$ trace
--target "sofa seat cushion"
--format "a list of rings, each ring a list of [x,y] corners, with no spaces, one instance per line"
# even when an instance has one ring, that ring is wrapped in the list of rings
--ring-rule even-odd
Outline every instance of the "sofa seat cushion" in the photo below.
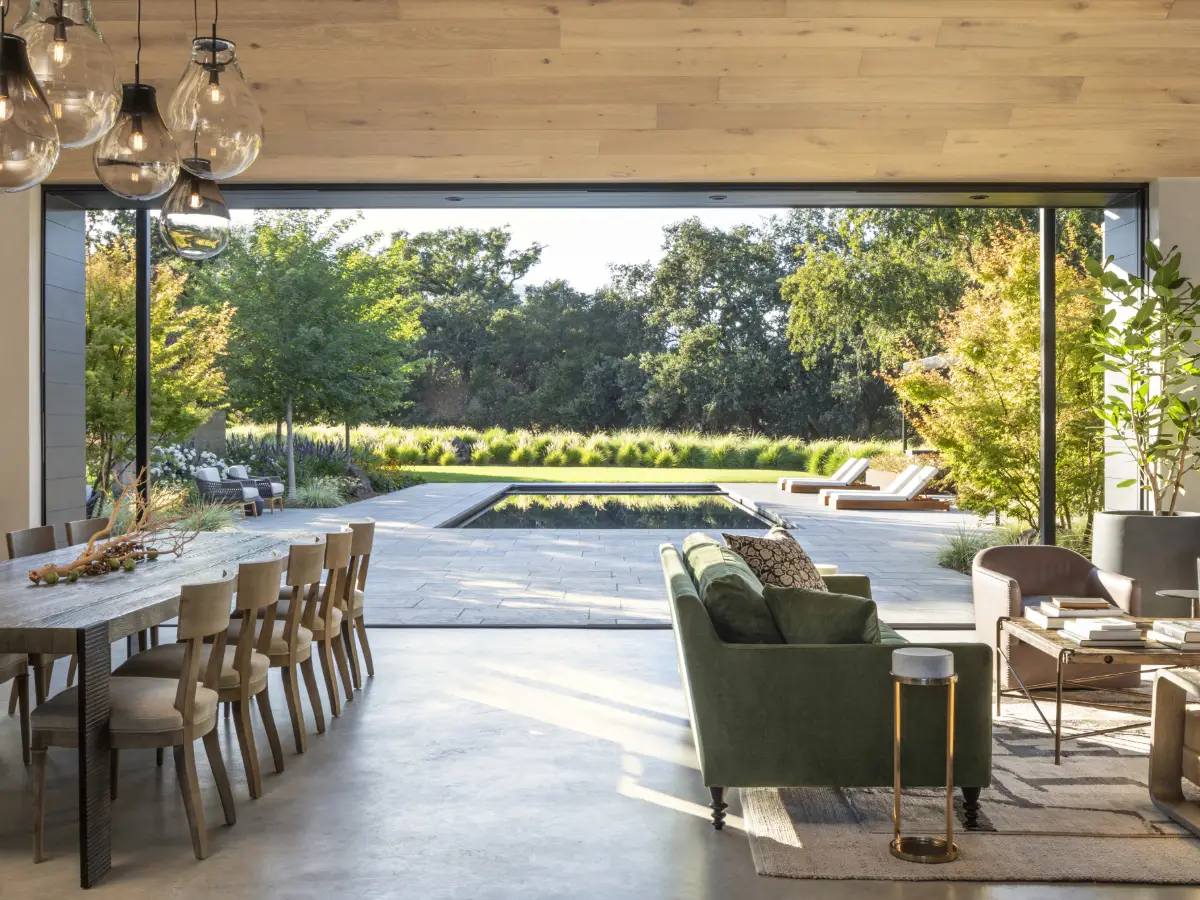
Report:
[[[828,588],[816,566],[801,546],[786,529],[775,527],[765,537],[730,534],[722,534],[730,548],[745,560],[758,579],[765,585],[773,585],[783,587],[800,587],[827,592]]]
[[[175,707],[178,678],[114,677],[109,680],[111,709],[110,728],[113,733],[152,733],[173,731],[183,727],[183,717]],[[79,726],[78,687],[71,687],[55,695],[30,713],[34,729],[74,730]],[[218,693],[197,685],[193,717],[193,723],[201,723],[216,716]]]
[[[786,643],[815,645],[881,643],[882,635],[874,601],[846,594],[840,594],[803,588],[783,588],[765,584],[763,591],[764,600],[775,620],[777,626]]]
[[[893,628],[883,621],[879,621],[878,625],[880,636],[879,643],[884,645],[901,646],[910,643],[906,639],[899,635]]]
[[[685,542],[685,559],[699,590],[701,602],[707,611],[718,636],[727,643],[752,644],[778,644],[784,641],[763,598],[763,587],[744,560],[737,554],[713,540],[692,541]]]

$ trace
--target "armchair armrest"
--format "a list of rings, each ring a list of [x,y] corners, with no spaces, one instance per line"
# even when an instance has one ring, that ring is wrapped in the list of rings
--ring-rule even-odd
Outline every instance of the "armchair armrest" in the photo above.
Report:
[[[216,482],[197,478],[196,482],[202,499],[213,501],[224,504],[240,504],[245,503],[241,484],[233,481]]]
[[[1098,594],[1131,615],[1137,616],[1141,615],[1141,598],[1140,587],[1137,581],[1123,575],[1094,568],[1091,572],[1093,584]]]
[[[1019,616],[1022,611],[1022,593],[1019,585],[1015,579],[975,563],[972,568],[972,588],[977,640],[994,649],[996,641],[995,630],[997,620],[1002,617]]]
[[[872,599],[871,585],[869,576],[852,574],[826,575],[822,578],[831,592],[851,595],[867,599]]]

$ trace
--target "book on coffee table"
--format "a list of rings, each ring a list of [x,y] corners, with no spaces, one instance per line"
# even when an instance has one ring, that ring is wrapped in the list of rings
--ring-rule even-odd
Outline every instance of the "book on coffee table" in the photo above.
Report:
[[[1147,638],[1150,640],[1178,650],[1200,652],[1200,637],[1192,641],[1181,640],[1158,631],[1159,630],[1153,628],[1147,632]]]
[[[1107,604],[1101,607],[1086,609],[1060,609],[1054,606],[1048,601],[1043,601],[1040,605],[1027,607],[1024,612],[1025,617],[1038,626],[1050,630],[1056,630],[1062,628],[1066,622],[1076,618],[1099,618],[1122,614],[1124,612],[1120,608]]]
[[[1064,636],[1085,646],[1144,646],[1145,640],[1140,628],[1131,620],[1115,617],[1070,619],[1064,625],[1062,631]]]
[[[1172,620],[1154,620],[1152,626],[1155,631],[1179,641],[1189,641],[1200,642],[1200,620],[1192,619],[1174,619]]]

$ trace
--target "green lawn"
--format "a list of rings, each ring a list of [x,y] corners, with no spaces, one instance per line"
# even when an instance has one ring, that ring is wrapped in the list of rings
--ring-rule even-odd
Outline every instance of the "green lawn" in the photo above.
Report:
[[[804,472],[766,469],[659,468],[602,466],[598,467],[510,466],[476,466],[472,465],[450,466],[423,465],[409,467],[411,471],[419,474],[429,482],[629,482],[652,483],[774,482],[781,477],[804,476]]]

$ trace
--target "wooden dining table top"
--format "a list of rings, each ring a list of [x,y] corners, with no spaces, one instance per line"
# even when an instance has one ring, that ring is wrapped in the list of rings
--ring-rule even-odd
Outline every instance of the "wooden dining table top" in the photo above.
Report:
[[[131,573],[120,570],[96,576],[83,576],[74,584],[62,580],[56,585],[32,584],[28,572],[51,563],[68,564],[78,557],[82,544],[43,554],[0,562],[0,652],[62,654],[76,652],[76,630],[107,622],[111,642],[177,616],[180,585],[217,580],[225,574],[235,575],[238,563],[269,558],[273,552],[285,555],[291,543],[324,539],[312,532],[266,534],[234,531],[200,533],[179,556],[162,555],[157,560],[140,562]]]

